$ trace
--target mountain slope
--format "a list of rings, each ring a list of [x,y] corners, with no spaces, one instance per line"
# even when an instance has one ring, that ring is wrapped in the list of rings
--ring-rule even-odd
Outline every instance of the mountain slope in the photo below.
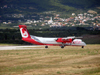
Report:
[[[1,13],[0,11],[0,15],[2,12],[2,14],[7,13],[11,13],[18,12],[16,13],[21,12],[27,12],[25,13],[30,12],[36,12],[49,11],[53,10],[60,11],[67,11],[67,12],[71,11],[75,11],[77,7],[78,8],[85,9],[83,8],[87,9],[85,8],[90,8],[98,6],[100,6],[100,1],[98,0],[90,0],[92,1],[88,0],[41,0],[43,1],[39,0],[0,0],[0,7],[2,8],[6,5],[10,7],[12,9],[0,9]]]
[[[79,8],[89,8],[97,6],[100,6],[100,0],[60,0],[60,1],[62,4],[71,6]]]

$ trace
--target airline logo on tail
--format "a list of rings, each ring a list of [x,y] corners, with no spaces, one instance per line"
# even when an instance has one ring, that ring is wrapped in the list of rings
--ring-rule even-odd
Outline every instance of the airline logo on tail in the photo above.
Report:
[[[27,29],[25,28],[20,28],[21,33],[22,37],[27,38],[28,36]]]
[[[28,32],[27,27],[26,25],[19,25],[20,31],[23,39],[31,38]]]

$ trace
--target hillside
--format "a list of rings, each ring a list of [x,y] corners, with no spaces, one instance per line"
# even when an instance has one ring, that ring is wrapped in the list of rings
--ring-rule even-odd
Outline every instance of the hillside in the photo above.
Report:
[[[71,6],[77,8],[84,8],[82,9],[92,8],[98,6],[100,6],[100,0],[90,0],[92,1],[88,0],[61,0],[61,3],[65,5]]]
[[[68,1],[64,0],[41,0],[43,1],[39,0],[25,0],[27,1],[23,0],[8,0],[10,1],[6,0],[0,0],[0,8],[1,6],[0,12],[1,10],[0,14],[1,14],[16,13],[14,12],[19,13],[23,13],[27,12],[25,13],[32,12],[36,12],[49,11],[53,10],[60,11],[65,11],[69,12],[70,11],[74,11],[78,8],[85,9],[89,8],[93,8],[97,6],[100,6],[100,1],[98,0],[90,0],[92,1],[88,0],[80,0],[82,1],[78,0],[66,0]],[[10,9],[5,9],[8,8]]]

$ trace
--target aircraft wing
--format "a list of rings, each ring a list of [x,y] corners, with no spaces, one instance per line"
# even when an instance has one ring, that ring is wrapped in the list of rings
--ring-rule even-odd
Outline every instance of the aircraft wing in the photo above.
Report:
[[[78,39],[83,37],[77,37],[73,36],[71,37],[67,37],[61,38],[57,38],[56,41],[57,42],[67,43],[71,43],[74,39]]]

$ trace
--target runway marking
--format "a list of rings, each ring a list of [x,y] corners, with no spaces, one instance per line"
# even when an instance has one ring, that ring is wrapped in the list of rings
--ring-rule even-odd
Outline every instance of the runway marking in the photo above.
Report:
[[[28,45],[30,46],[0,46],[0,50],[15,50],[26,49],[24,50],[29,49],[43,49],[41,48],[33,48],[35,47],[39,47],[41,46],[37,46],[31,45],[32,46]]]
[[[25,45],[23,46],[0,46],[0,50],[23,50],[36,49],[60,49],[62,48],[58,47],[59,48],[55,47],[51,48],[53,47],[45,48],[45,46],[43,45]]]

